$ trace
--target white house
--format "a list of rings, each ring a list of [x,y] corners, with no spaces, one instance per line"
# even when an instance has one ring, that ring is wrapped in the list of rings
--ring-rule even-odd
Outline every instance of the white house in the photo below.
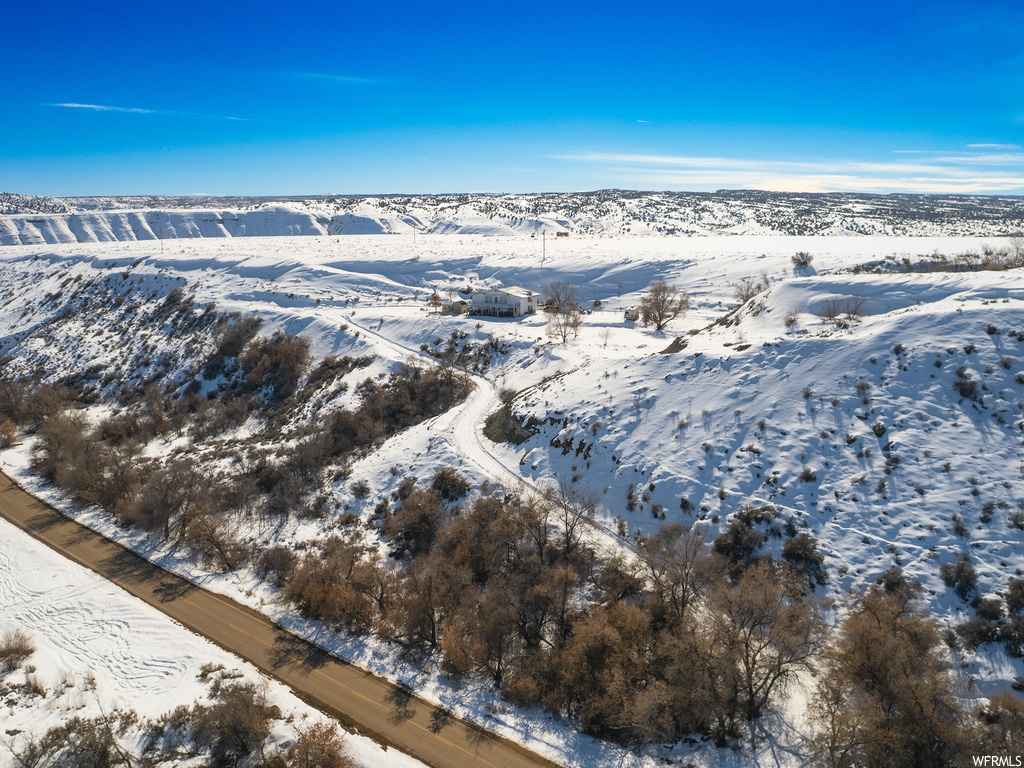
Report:
[[[472,295],[470,313],[476,315],[485,315],[499,317],[519,317],[537,312],[538,297],[537,293],[518,286],[505,287],[474,291]]]

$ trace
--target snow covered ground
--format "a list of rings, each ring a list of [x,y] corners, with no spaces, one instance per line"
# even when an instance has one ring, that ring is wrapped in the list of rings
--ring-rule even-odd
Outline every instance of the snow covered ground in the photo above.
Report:
[[[12,695],[0,708],[4,739],[20,752],[25,742],[17,732],[40,734],[73,716],[85,718],[110,715],[115,710],[135,710],[142,720],[161,716],[177,707],[206,699],[207,687],[199,678],[203,665],[222,665],[241,674],[239,681],[268,685],[270,701],[281,708],[283,716],[272,732],[271,743],[285,747],[295,739],[296,729],[325,719],[322,714],[294,696],[288,688],[260,674],[256,669],[189,631],[91,571],[69,561],[6,521],[0,521],[0,634],[16,627],[28,632],[36,649],[24,668],[8,674],[9,683],[32,679],[49,693],[46,697],[31,697],[19,702]],[[385,750],[365,736],[346,735],[347,752],[361,765],[394,768],[412,768],[423,764],[393,750]],[[0,749],[0,767],[18,765],[9,749]]]
[[[90,361],[113,366],[117,350],[93,329],[67,324],[58,335],[22,344],[35,325],[60,312],[60,300],[45,300],[78,274],[85,280],[124,272],[148,291],[186,284],[198,303],[264,316],[264,334],[280,329],[312,339],[314,356],[377,354],[378,360],[359,377],[376,376],[421,353],[421,346],[460,330],[479,343],[494,335],[508,344],[464,405],[398,435],[352,466],[351,480],[367,480],[371,496],[356,500],[344,482],[331,489],[340,506],[363,518],[409,474],[427,478],[437,467],[454,466],[475,481],[524,482],[542,488],[565,480],[601,497],[601,542],[614,547],[620,520],[629,534],[653,532],[663,520],[701,525],[712,539],[745,503],[769,501],[817,538],[832,578],[825,594],[835,598],[867,584],[895,563],[926,586],[926,605],[950,626],[973,614],[939,579],[938,567],[963,551],[972,555],[983,596],[996,594],[1024,570],[1024,533],[1013,525],[1024,498],[1024,384],[1024,276],[1021,271],[852,274],[846,270],[866,263],[1002,247],[1000,238],[882,237],[559,238],[422,235],[412,237],[288,237],[12,246],[0,249],[0,353],[18,352],[12,364],[28,370],[45,357],[57,378]],[[700,746],[636,754],[583,737],[539,711],[509,711],[485,685],[457,683],[404,662],[396,650],[367,639],[325,634],[318,625],[297,619],[250,570],[227,575],[206,572],[185,554],[138,533],[122,531],[97,510],[72,505],[31,476],[27,466],[31,440],[0,454],[0,464],[21,483],[160,563],[260,610],[376,672],[414,684],[421,693],[569,765],[652,764],[661,757],[704,765],[799,763],[799,695],[783,718],[792,730],[751,753],[737,755]],[[541,314],[517,321],[433,316],[424,303],[431,292],[506,283],[538,289],[556,280],[576,284],[587,313],[579,337],[561,345],[548,340]],[[665,279],[690,292],[692,309],[661,332],[623,319],[622,308],[637,304],[652,281]],[[481,421],[497,404],[498,388],[514,388],[516,415],[551,421],[519,447],[492,444],[480,432]],[[963,673],[982,695],[1005,689],[1024,667],[991,645],[964,659]],[[291,543],[317,539],[325,533],[320,523],[292,518],[282,527],[245,531],[252,540]],[[843,329],[818,317],[828,299],[859,303],[862,316]],[[735,313],[734,285],[746,278],[768,287]],[[796,272],[789,258],[799,250],[814,254],[813,268]],[[975,380],[977,398],[963,398],[953,385]],[[967,533],[954,531],[953,514],[961,518]],[[678,338],[676,353],[658,355]],[[631,484],[639,500],[627,507]]]

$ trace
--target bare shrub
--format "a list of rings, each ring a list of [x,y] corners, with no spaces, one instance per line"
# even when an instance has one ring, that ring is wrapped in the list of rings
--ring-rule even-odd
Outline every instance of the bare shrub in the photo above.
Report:
[[[287,752],[287,768],[354,768],[355,763],[344,754],[345,746],[344,741],[334,724],[325,722],[311,725],[298,731],[297,743]]]
[[[35,647],[29,635],[23,629],[15,628],[4,633],[0,641],[0,669],[5,673],[19,668],[35,651]]]
[[[851,296],[846,298],[843,304],[843,312],[847,320],[852,321],[858,320],[863,316],[866,306],[866,298],[857,296]]]
[[[818,314],[823,322],[834,322],[842,315],[842,300],[837,298],[830,298],[825,300],[824,304]]]
[[[467,494],[471,486],[468,479],[453,467],[442,467],[435,472],[431,481],[431,487],[440,494],[443,499],[450,502],[456,501]]]
[[[816,540],[810,533],[803,533],[786,541],[782,550],[782,559],[804,574],[807,579],[808,586],[813,589],[815,585],[825,585],[828,581],[828,575],[824,566],[824,557],[818,549]]]
[[[743,304],[757,295],[765,289],[765,285],[760,281],[751,278],[747,278],[734,284],[734,296],[739,304]]]
[[[262,551],[256,561],[256,571],[263,579],[270,579],[275,586],[284,587],[295,571],[296,555],[290,548],[283,546],[276,546]]]
[[[308,362],[310,341],[278,331],[268,339],[257,339],[249,345],[239,359],[249,391],[254,392],[269,387],[271,402],[279,402],[293,394]]]
[[[946,586],[952,588],[961,600],[967,600],[977,589],[977,575],[970,557],[964,553],[959,553],[953,562],[944,564],[940,567],[940,575]]]
[[[206,707],[199,708],[194,717],[195,742],[210,749],[213,766],[235,766],[240,764],[261,748],[269,734],[272,721],[281,718],[280,709],[270,704],[266,686],[246,682],[221,686],[217,691],[214,702]]]
[[[791,258],[794,267],[804,269],[810,267],[815,257],[810,252],[802,251],[797,251]]]
[[[832,322],[837,323],[858,321],[863,315],[867,304],[866,298],[858,296],[848,296],[846,297],[833,297],[826,299],[819,313],[819,317],[825,322]]]

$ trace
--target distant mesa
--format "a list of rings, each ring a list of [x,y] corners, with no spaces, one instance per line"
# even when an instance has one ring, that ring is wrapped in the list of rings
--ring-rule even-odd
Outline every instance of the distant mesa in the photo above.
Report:
[[[553,241],[574,236],[593,237],[759,235],[997,236],[1024,230],[1024,200],[1015,197],[915,195],[796,194],[747,190],[706,193],[605,191],[594,192],[487,195],[252,197],[84,197],[52,198],[0,192],[0,245],[23,245],[180,239],[188,238],[272,236],[418,235],[549,236]]]

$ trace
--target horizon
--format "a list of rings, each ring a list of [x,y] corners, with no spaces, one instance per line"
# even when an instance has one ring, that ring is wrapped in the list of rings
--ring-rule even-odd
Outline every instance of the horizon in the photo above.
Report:
[[[1024,25],[1024,8],[1002,0],[982,0],[968,8],[911,0],[893,8],[878,0],[829,11],[808,0],[793,0],[768,8],[749,0],[715,8],[653,2],[627,12],[610,3],[523,2],[512,8],[490,8],[455,0],[427,11],[403,0],[384,9],[296,2],[286,9],[260,0],[209,7],[194,0],[128,14],[115,2],[79,5],[47,0],[7,10],[8,60],[23,63],[24,76],[9,89],[0,123],[0,187],[48,197],[137,196],[133,189],[160,189],[160,196],[301,196],[303,189],[362,189],[479,190],[449,194],[519,194],[508,189],[592,190],[613,189],[701,192],[743,189],[789,193],[1024,195],[1024,59],[1016,53]]]
[[[230,193],[218,194],[197,193],[193,194],[169,194],[149,192],[115,194],[41,195],[0,189],[1,193],[53,199],[57,200],[72,199],[176,198],[203,199],[260,199],[268,201],[277,201],[345,198],[358,199],[478,196],[587,195],[602,193],[626,193],[640,195],[727,195],[744,193],[774,195],[817,196],[893,197],[906,196],[931,197],[957,197],[1024,198],[1024,193],[996,193],[854,192],[839,190],[822,192],[816,191],[791,191],[749,188],[725,188],[714,190],[660,189],[633,189],[611,187],[607,188],[565,191],[546,190],[530,191],[492,191],[386,192],[355,193],[241,194]]]

